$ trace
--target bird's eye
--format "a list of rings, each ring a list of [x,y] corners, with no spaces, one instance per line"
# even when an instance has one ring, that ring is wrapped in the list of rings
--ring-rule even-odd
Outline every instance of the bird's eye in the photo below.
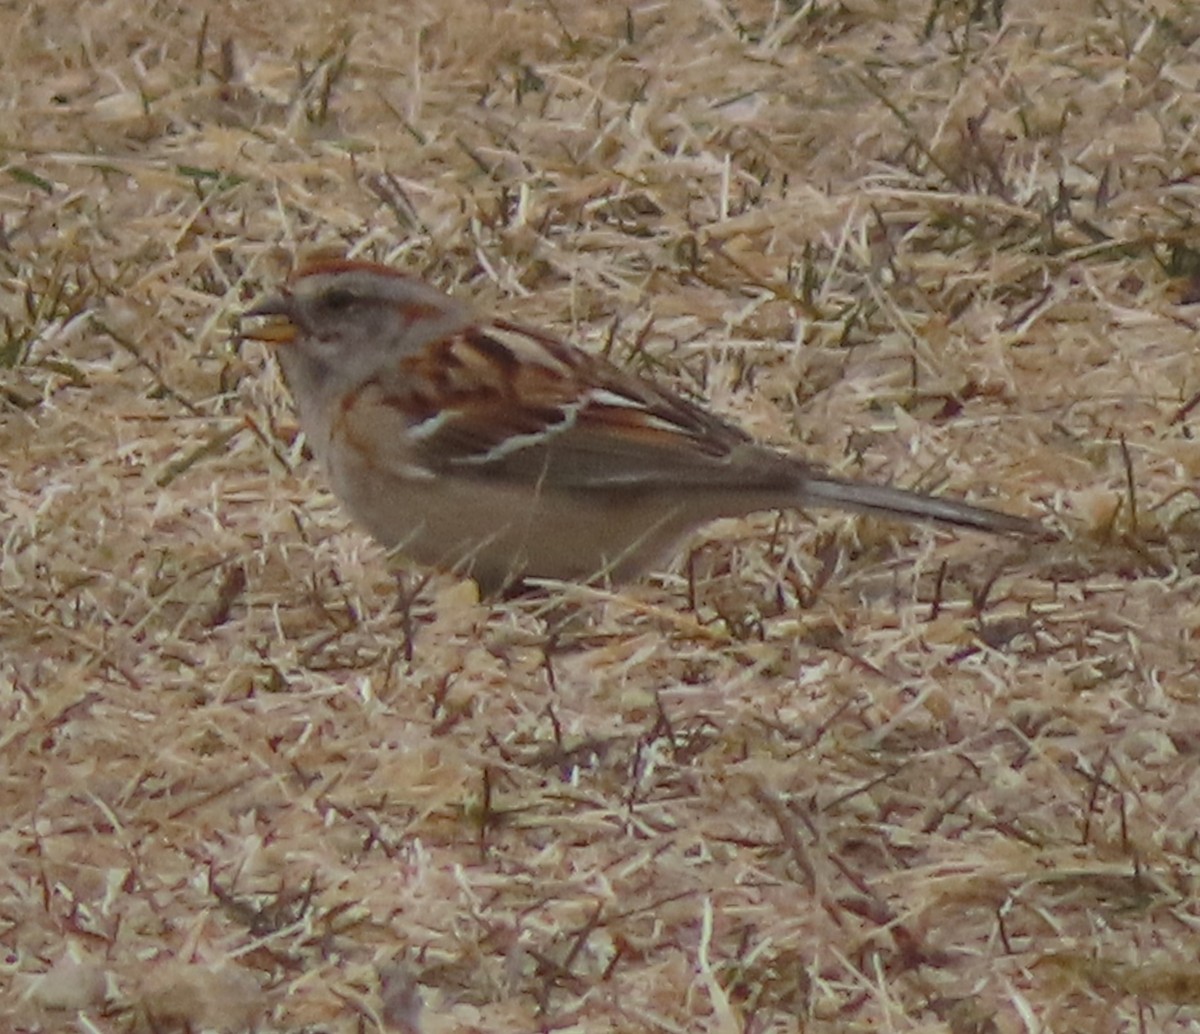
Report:
[[[321,299],[323,307],[332,312],[341,312],[349,308],[358,300],[356,295],[349,290],[342,288],[334,288],[324,293]]]

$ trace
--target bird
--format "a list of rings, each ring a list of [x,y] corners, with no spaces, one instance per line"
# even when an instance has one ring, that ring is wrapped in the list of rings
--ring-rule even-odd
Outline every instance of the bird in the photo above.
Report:
[[[324,256],[301,263],[285,282],[242,314],[264,322],[242,334],[274,348],[307,440],[343,508],[381,544],[421,564],[473,577],[484,595],[502,595],[530,579],[618,584],[637,577],[663,562],[687,535],[711,520],[759,511],[829,507],[1008,536],[1045,538],[1048,530],[1038,521],[948,498],[833,476],[818,465],[763,444],[696,401],[541,330],[478,314],[470,304],[396,268],[360,259]]]

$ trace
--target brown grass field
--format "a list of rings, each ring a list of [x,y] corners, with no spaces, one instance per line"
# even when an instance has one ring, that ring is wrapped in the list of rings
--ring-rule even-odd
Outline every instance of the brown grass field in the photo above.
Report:
[[[0,1032],[1027,1032],[1192,1031],[1200,1024],[1200,371],[1200,9],[1190,0],[727,0],[205,4],[49,0],[0,6],[4,80],[0,214]],[[416,272],[488,310],[544,326],[707,400],[759,436],[854,476],[935,490],[1039,517],[1063,539],[1034,545],[831,514],[770,514],[709,526],[662,573],[619,590],[550,585],[544,598],[481,604],[471,583],[403,567],[346,520],[305,453],[287,393],[264,347],[237,338],[238,314],[311,247],[334,247]]]

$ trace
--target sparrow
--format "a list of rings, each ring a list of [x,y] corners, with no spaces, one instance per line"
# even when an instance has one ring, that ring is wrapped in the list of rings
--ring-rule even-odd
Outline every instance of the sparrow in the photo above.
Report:
[[[471,306],[404,272],[366,261],[324,258],[301,265],[282,287],[243,314],[267,321],[244,336],[273,345],[308,441],[340,503],[383,545],[420,563],[471,575],[485,594],[503,593],[528,578],[612,582],[635,578],[662,561],[691,531],[711,520],[759,511],[822,506],[1011,536],[1047,537],[1037,521],[952,499],[836,477],[815,464],[759,443],[742,430],[685,396],[537,329],[475,314]]]

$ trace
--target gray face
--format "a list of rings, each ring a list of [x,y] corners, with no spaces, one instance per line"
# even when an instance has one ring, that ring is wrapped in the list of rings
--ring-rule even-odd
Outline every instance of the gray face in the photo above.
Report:
[[[295,329],[290,341],[278,336],[280,362],[295,394],[306,390],[322,402],[351,389],[385,370],[389,363],[418,350],[431,341],[459,331],[473,322],[468,308],[430,286],[384,267],[350,264],[300,275],[287,290],[247,312],[249,316],[283,316]]]
[[[344,274],[340,276],[313,276],[299,283],[287,299],[288,311],[284,313],[296,326],[297,334],[294,346],[315,362],[323,366],[359,367],[364,357],[373,363],[379,361],[387,350],[400,344],[405,323],[403,304],[392,296],[394,292],[380,289],[394,286],[362,275]]]

